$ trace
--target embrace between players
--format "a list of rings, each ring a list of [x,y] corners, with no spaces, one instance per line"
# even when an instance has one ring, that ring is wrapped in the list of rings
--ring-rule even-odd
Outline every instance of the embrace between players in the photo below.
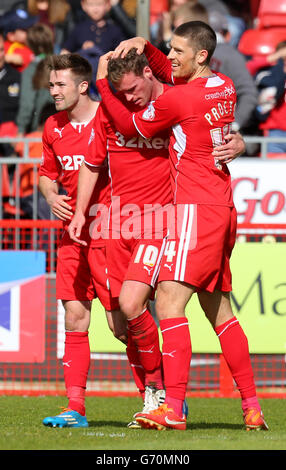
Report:
[[[108,323],[115,336],[124,343],[135,383],[143,399],[143,410],[135,413],[128,427],[186,430],[188,409],[185,400],[192,352],[189,323],[185,315],[186,305],[194,293],[219,339],[223,354],[241,395],[243,416],[246,429],[267,429],[257,397],[247,339],[230,306],[231,274],[229,263],[236,236],[236,211],[233,203],[230,174],[227,165],[245,150],[241,135],[231,134],[231,124],[234,120],[236,94],[232,81],[227,77],[209,70],[209,61],[216,46],[216,34],[207,24],[197,21],[183,24],[174,31],[168,58],[143,38],[135,38],[121,43],[116,50],[100,57],[96,84],[102,99],[100,104],[92,101],[88,95],[89,76],[88,64],[75,54],[53,57],[50,67],[50,88],[58,113],[48,119],[43,136],[44,156],[40,172],[40,187],[55,214],[63,220],[65,229],[58,253],[57,280],[57,298],[62,300],[65,310],[66,341],[63,362],[68,408],[58,415],[45,418],[43,424],[50,426],[88,426],[85,410],[85,392],[90,361],[88,333],[91,301],[97,296],[105,309]],[[149,308],[156,289],[156,313],[163,340],[161,352],[159,343],[158,328]],[[59,194],[57,180],[67,191],[68,195]]]

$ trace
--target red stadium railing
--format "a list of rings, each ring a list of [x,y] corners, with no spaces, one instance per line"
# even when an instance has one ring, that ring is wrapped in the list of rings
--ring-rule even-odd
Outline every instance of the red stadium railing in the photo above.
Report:
[[[16,363],[0,362],[0,395],[65,395],[62,362],[57,353],[57,330],[58,326],[57,303],[55,295],[56,252],[61,231],[61,222],[57,221],[23,220],[0,220],[0,250],[44,250],[46,254],[46,301],[45,360],[41,363]],[[208,353],[204,354],[193,354],[189,378],[188,395],[202,397],[235,397],[239,396],[222,355]],[[97,354],[92,357],[87,389],[87,395],[133,395],[137,394],[128,362],[125,354]],[[285,355],[281,354],[252,354],[251,358],[259,397],[286,397],[286,378]],[[238,227],[238,235],[239,240],[259,242],[269,238],[273,241],[286,241],[286,225],[261,225],[245,224]]]

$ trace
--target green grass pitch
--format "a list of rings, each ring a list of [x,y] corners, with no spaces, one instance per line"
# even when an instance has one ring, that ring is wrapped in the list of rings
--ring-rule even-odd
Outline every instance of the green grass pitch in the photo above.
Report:
[[[47,416],[56,414],[61,411],[59,407],[67,405],[65,397],[34,397],[0,396],[0,450],[147,450],[258,450],[286,450],[286,400],[278,399],[268,399],[260,400],[270,431],[246,432],[243,427],[240,399],[211,399],[188,398],[189,412],[187,431],[130,430],[125,426],[131,419],[134,412],[138,411],[143,407],[139,397],[132,398],[120,397],[115,398],[87,397],[87,416],[90,427],[78,429],[67,428],[63,429],[49,428],[42,425],[42,419]]]

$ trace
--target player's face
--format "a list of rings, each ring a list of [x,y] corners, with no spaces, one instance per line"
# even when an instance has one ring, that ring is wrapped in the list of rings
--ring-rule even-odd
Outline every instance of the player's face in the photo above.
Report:
[[[197,55],[193,48],[191,47],[187,38],[182,37],[174,35],[171,41],[171,49],[168,55],[168,59],[171,61],[172,67],[173,76],[176,78],[191,78],[194,74],[198,68],[197,59]]]
[[[68,110],[72,110],[76,106],[79,101],[80,95],[80,87],[75,82],[70,69],[66,69],[64,70],[52,70],[50,74],[50,80],[49,85],[50,93],[55,102],[55,106],[57,111]]]
[[[123,77],[120,83],[121,84],[117,86],[117,90],[125,97],[126,101],[131,102],[136,105],[140,107],[144,107],[151,99],[153,87],[153,83],[149,76],[149,72],[143,72],[143,76],[138,76],[133,73],[135,72],[127,72]]]

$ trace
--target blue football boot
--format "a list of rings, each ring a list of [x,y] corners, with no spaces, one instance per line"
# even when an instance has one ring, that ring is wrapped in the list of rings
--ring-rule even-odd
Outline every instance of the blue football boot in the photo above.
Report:
[[[182,413],[183,411],[183,416],[186,420],[187,419],[189,411],[188,410],[188,405],[186,400],[184,400],[183,404]]]
[[[64,408],[62,412],[58,415],[50,417],[46,417],[43,421],[44,426],[63,428],[64,427],[88,427],[88,423],[86,417],[82,415],[75,411],[68,408]]]

